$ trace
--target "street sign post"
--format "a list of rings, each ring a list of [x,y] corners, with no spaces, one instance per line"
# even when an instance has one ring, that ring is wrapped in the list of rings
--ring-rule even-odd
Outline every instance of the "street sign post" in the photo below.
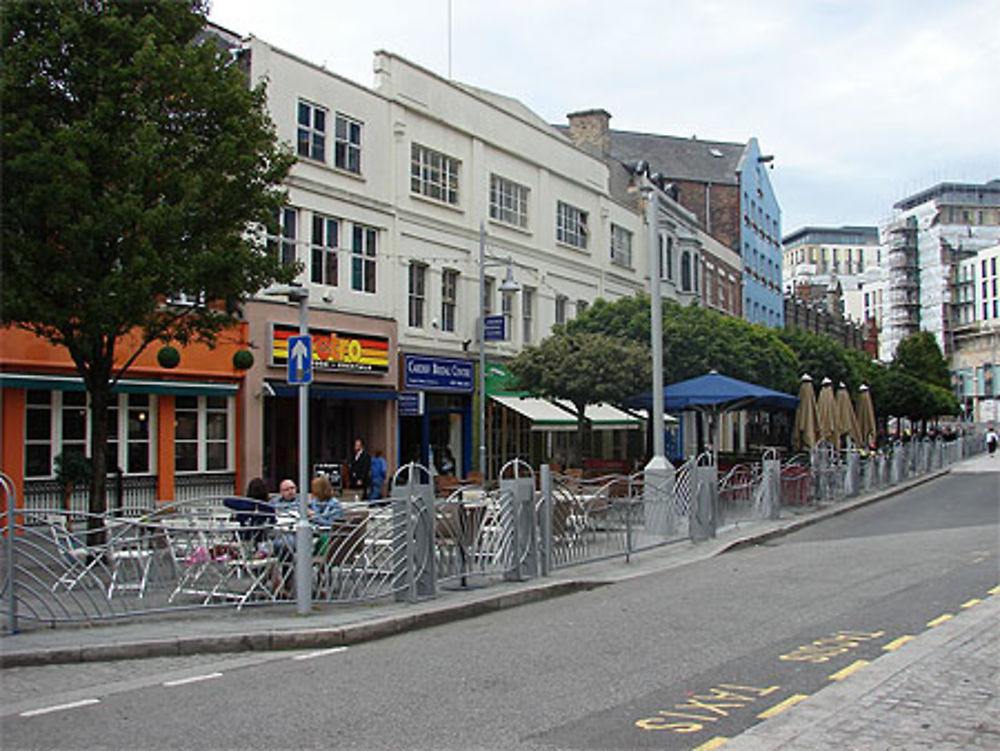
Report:
[[[311,383],[313,374],[312,358],[312,337],[307,335],[288,337],[287,380],[288,385],[302,385]]]

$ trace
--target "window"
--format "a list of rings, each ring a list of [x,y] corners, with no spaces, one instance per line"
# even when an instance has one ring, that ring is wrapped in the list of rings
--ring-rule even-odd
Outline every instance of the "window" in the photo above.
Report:
[[[560,201],[557,205],[557,230],[556,237],[557,241],[582,249],[587,248],[587,213],[575,207]]]
[[[485,315],[489,315],[493,313],[494,288],[495,280],[491,277],[485,277],[483,288],[482,310]]]
[[[319,161],[325,161],[325,143],[327,111],[325,108],[300,100],[298,104],[298,155]]]
[[[459,191],[458,173],[460,161],[414,143],[411,148],[411,191],[418,194],[453,205],[458,205]]]
[[[297,219],[298,214],[297,209],[287,207],[277,212],[274,218],[274,222],[278,230],[276,235],[268,235],[266,243],[267,249],[282,265],[288,266],[295,263],[296,257]]]
[[[177,396],[175,400],[175,469],[178,473],[193,472],[222,471],[230,469],[231,465],[229,437],[231,433],[230,401],[227,397],[209,396]]]
[[[504,331],[506,340],[510,340],[512,331],[513,315],[513,310],[514,292],[502,292],[501,305],[502,303],[501,313],[504,319]]]
[[[374,294],[376,290],[376,270],[377,230],[356,223],[353,227],[352,258],[352,290]]]
[[[27,390],[26,395],[25,456],[25,477],[47,477],[53,473],[52,461],[53,435],[53,411],[52,398],[55,392],[39,390]]]
[[[534,297],[534,289],[527,287],[523,288],[522,305],[522,314],[523,344],[527,344],[531,342],[533,338],[533,319]]]
[[[408,277],[408,326],[422,328],[424,324],[425,289],[426,271],[427,267],[420,263],[410,263]]]
[[[143,474],[151,472],[151,441],[153,412],[149,395],[141,394],[128,394],[119,396],[117,401],[109,405],[108,416],[108,471],[112,471],[117,467],[121,467],[126,474]]]
[[[568,298],[562,295],[557,295],[555,299],[555,324],[566,324],[566,314]]]
[[[585,300],[578,300],[576,304],[576,314],[578,318],[585,313],[589,307],[589,303]]]
[[[490,179],[490,218],[502,222],[523,228],[527,228],[527,204],[529,189],[525,186],[516,183],[494,174]]]
[[[692,275],[691,254],[686,251],[681,254],[680,268],[681,286],[682,291],[689,292],[693,290],[692,281]]]
[[[312,229],[311,272],[310,278],[313,283],[331,286],[338,286],[338,265],[339,223],[337,219],[327,217],[314,213]]]
[[[26,394],[25,457],[25,478],[41,478],[54,476],[56,455],[89,455],[89,430],[91,417],[86,391],[71,391],[28,390]],[[151,471],[152,464],[151,437],[154,433],[151,399],[148,395],[124,394],[111,397],[108,407],[108,446],[107,465],[109,474],[119,466],[128,474],[143,474]]]
[[[990,260],[991,275],[997,275],[997,258],[993,256]]]
[[[357,174],[361,173],[361,133],[362,127],[361,123],[339,113],[335,117],[335,133],[334,166],[341,169]]]
[[[626,229],[617,225],[611,224],[611,260],[614,264],[626,267],[631,267],[632,261],[632,233]]]
[[[442,274],[441,330],[447,332],[454,332],[456,321],[458,270],[445,269]]]

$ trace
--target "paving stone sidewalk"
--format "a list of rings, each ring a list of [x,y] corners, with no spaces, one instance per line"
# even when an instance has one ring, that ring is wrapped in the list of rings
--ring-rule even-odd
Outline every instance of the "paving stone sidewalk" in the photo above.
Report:
[[[1000,749],[1000,595],[994,595],[875,661],[841,683],[826,688],[782,714],[756,726],[724,744],[725,751],[909,751],[916,749],[951,751],[970,749]]]

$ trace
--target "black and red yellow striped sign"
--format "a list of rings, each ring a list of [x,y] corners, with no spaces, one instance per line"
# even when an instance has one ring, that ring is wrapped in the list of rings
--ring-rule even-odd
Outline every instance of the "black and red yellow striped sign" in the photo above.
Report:
[[[385,337],[341,331],[310,328],[309,333],[312,339],[313,369],[320,371],[336,371],[384,373],[389,371],[389,339]],[[273,366],[283,366],[288,362],[288,339],[299,334],[298,327],[281,324],[272,324],[271,361]]]

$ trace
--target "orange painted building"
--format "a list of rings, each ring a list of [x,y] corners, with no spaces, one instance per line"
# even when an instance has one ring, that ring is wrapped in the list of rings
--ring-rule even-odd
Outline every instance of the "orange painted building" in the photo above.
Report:
[[[156,358],[161,345],[154,343],[144,350],[115,387],[109,414],[108,508],[147,508],[161,501],[230,494],[245,485],[242,444],[245,372],[234,365],[234,353],[247,347],[247,324],[240,324],[221,336],[215,348],[195,344],[180,349],[180,364],[170,370],[160,366]],[[14,481],[19,505],[28,509],[59,506],[62,495],[54,474],[58,454],[90,454],[89,439],[90,414],[86,392],[67,351],[20,329],[0,328],[0,407],[3,416],[0,437],[0,470]],[[138,345],[138,341],[121,340],[117,349],[116,366],[126,362]],[[72,508],[86,509],[86,488],[75,490]]]

